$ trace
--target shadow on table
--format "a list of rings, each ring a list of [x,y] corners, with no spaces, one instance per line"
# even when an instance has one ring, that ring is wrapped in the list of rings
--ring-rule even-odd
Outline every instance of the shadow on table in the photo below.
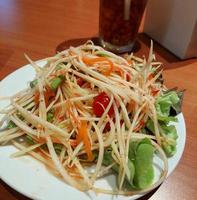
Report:
[[[19,200],[32,200],[30,198],[26,197],[13,189],[5,183],[4,182],[0,180],[1,187],[2,185],[7,192],[8,190],[8,194],[9,192],[13,198],[10,199],[16,200],[14,199]]]
[[[154,46],[154,52],[162,57],[166,62],[165,64],[167,64],[169,63],[171,67],[165,66],[164,67],[165,70],[175,69],[176,68],[185,67],[187,65],[191,64],[192,62],[196,62],[196,58],[194,58],[186,59],[182,60],[179,58],[174,54],[157,42],[147,35],[143,33],[142,33],[138,35],[138,40],[144,44],[145,46],[149,47],[150,45],[150,40],[153,40]]]
[[[142,197],[137,200],[146,200],[150,199],[159,188],[161,186],[159,186],[153,190]]]

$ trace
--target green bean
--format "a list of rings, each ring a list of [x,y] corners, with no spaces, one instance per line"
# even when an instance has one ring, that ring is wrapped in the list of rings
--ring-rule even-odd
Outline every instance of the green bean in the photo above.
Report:
[[[33,138],[31,137],[32,136],[26,135],[26,139],[27,143],[32,145],[36,143],[35,142]]]
[[[33,88],[38,84],[38,80],[36,79],[30,82],[30,87]]]
[[[7,126],[8,129],[11,129],[16,127],[15,123],[13,121],[9,121],[8,125]]]
[[[54,116],[54,111],[55,113],[54,109],[53,109],[49,110],[49,112],[47,114],[47,121],[50,122],[51,122]]]
[[[52,80],[52,81],[50,86],[52,90],[56,90],[63,81],[64,80],[64,76],[59,76],[57,77]]]

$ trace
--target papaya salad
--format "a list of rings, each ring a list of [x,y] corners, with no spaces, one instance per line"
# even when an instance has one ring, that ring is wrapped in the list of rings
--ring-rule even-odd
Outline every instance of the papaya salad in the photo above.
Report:
[[[127,54],[121,57],[105,50],[99,46],[94,45],[90,40],[82,46],[72,47],[44,60],[47,62],[44,66],[40,66],[26,55],[25,56],[35,71],[35,77],[29,84],[27,88],[10,97],[0,97],[1,100],[5,99],[10,101],[9,105],[0,111],[1,117],[0,145],[12,144],[19,150],[10,156],[15,157],[30,155],[44,164],[54,175],[62,178],[65,182],[81,191],[87,191],[91,190],[97,193],[131,195],[144,193],[153,189],[162,183],[168,173],[168,158],[176,154],[176,142],[178,135],[174,124],[177,120],[176,115],[180,113],[180,109],[183,92],[176,89],[169,89],[163,84],[162,69],[162,64],[156,61],[151,41],[150,53],[147,59],[137,57],[132,54]],[[95,186],[97,180],[110,174],[116,175],[117,188],[108,189]],[[153,157],[157,155],[162,160],[163,164],[158,180],[155,180]],[[89,170],[90,166],[94,170]]]

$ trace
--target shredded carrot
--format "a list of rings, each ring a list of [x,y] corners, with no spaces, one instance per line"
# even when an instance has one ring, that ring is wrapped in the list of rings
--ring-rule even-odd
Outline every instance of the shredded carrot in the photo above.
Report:
[[[55,108],[54,117],[57,118],[58,118],[61,111],[61,107],[57,107]]]
[[[156,96],[158,94],[159,90],[159,89],[153,87],[152,86],[151,91],[152,96]]]
[[[55,97],[55,92],[48,87],[46,87],[46,89],[44,93],[45,101],[47,107],[49,103],[49,101],[50,99],[54,97]],[[40,94],[37,90],[34,95],[34,102],[37,104],[39,104]]]
[[[46,139],[44,138],[34,138],[35,141],[39,143],[47,142],[46,141]]]
[[[124,75],[124,73],[122,69],[120,68],[122,67],[117,67],[117,65],[114,69],[114,71],[118,73],[119,76],[123,77]]]
[[[88,131],[87,122],[85,121],[81,121],[78,131],[77,138],[78,145],[81,141],[83,141],[85,149],[88,159],[88,161],[92,161],[93,159],[93,154],[91,148],[91,144],[90,140],[88,136]]]
[[[102,62],[105,61],[109,62],[109,59],[105,58],[106,57],[101,57],[93,58],[83,57],[83,62],[87,64],[88,65],[92,65],[98,62]]]
[[[77,118],[73,112],[71,108],[68,109],[68,114],[73,122],[77,124],[79,123]]]
[[[41,138],[34,137],[36,138],[33,138],[36,142],[41,143],[45,143],[46,141],[47,140],[43,137],[39,137]],[[51,138],[52,142],[55,143],[62,144],[62,143],[59,139],[52,137]]]
[[[41,148],[37,148],[35,151],[39,154],[46,160],[50,162],[52,163],[50,164],[53,164],[50,157],[46,152],[44,152],[46,151]]]
[[[75,123],[78,127],[79,124],[79,121],[77,117],[75,115],[72,109],[73,107],[73,106],[70,101],[67,102],[68,106],[67,111],[66,111],[68,116],[69,116],[71,120],[73,123],[74,125]]]
[[[73,177],[77,179],[81,179],[84,178],[80,175],[74,174],[70,174],[72,178]]]
[[[128,64],[133,64],[133,61],[128,59],[127,60]]]
[[[42,125],[38,124],[37,127],[38,132],[39,131],[43,131],[44,129],[44,127]]]
[[[64,115],[60,115],[58,118],[59,121],[63,121],[65,118],[65,116]]]
[[[50,87],[46,87],[46,91],[44,93],[45,100],[47,107],[49,103],[49,100],[54,97],[55,97],[55,93]]]
[[[145,124],[144,120],[141,120],[138,124],[134,130],[136,132],[140,130]]]
[[[66,169],[72,177],[79,179],[82,179],[83,178],[80,174],[75,166],[72,166],[72,167],[68,165]]]
[[[104,70],[102,68],[102,71],[101,71],[104,75],[108,76],[113,72],[114,68],[114,66],[112,62],[108,59],[104,57],[100,57],[94,58],[83,57],[83,59],[82,59],[85,64],[90,65],[90,66],[100,62],[107,62],[109,66],[108,68]]]
[[[131,100],[128,104],[127,110],[128,112],[129,113],[135,110],[135,105],[136,105],[135,101]]]
[[[153,79],[154,75],[153,77],[153,73],[151,73],[150,75],[149,73],[148,80],[151,81],[149,80]]]
[[[70,140],[70,144],[72,147],[76,147],[78,145],[78,141],[75,139],[70,139],[69,142]]]
[[[35,104],[39,104],[39,99],[40,95],[39,92],[36,92],[34,95],[34,100]]]
[[[54,74],[50,74],[49,77],[56,77],[56,76],[55,72]]]

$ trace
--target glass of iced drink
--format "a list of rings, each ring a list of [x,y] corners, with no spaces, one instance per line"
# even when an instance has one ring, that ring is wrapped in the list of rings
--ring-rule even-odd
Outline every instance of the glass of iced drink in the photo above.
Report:
[[[113,52],[117,53],[121,53],[131,51],[133,47],[138,31],[143,14],[146,6],[147,0],[100,0],[100,6],[99,29],[99,36],[101,45],[105,48]]]

